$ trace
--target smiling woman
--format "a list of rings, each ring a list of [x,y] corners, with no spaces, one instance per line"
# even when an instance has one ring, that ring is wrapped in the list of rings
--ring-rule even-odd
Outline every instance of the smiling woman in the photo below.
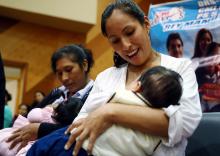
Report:
[[[96,140],[106,131],[108,131],[111,126],[116,125],[133,129],[135,131],[160,137],[162,141],[152,155],[161,156],[183,156],[185,152],[185,148],[187,144],[187,139],[193,132],[196,128],[201,118],[201,111],[195,74],[190,65],[190,61],[185,59],[179,58],[179,59],[169,56],[157,53],[151,48],[150,39],[148,34],[150,27],[148,20],[142,11],[133,0],[116,0],[107,6],[102,15],[101,24],[102,32],[118,55],[117,59],[124,59],[124,65],[108,68],[97,76],[92,90],[89,96],[77,117],[72,124],[66,131],[67,135],[61,134],[66,130],[63,129],[45,137],[34,144],[27,154],[27,156],[60,155],[87,155],[86,150],[90,154],[97,155],[95,148]],[[120,88],[125,89],[130,89],[132,85],[140,76],[143,72],[155,66],[162,66],[178,73],[183,79],[182,88],[183,86],[183,93],[178,106],[172,106],[162,109],[154,109],[146,107],[107,102],[110,95]],[[132,152],[142,153],[137,156],[147,155],[144,150],[142,144],[138,144],[141,150],[135,151],[130,147],[130,143],[137,143],[133,140],[128,139],[127,142],[123,142],[125,151],[131,151],[130,155],[136,155]],[[118,144],[110,144],[106,138],[105,144],[113,151]],[[83,144],[86,139],[88,140],[87,146]],[[119,149],[117,155],[123,155]],[[47,147],[43,146],[47,142]]]

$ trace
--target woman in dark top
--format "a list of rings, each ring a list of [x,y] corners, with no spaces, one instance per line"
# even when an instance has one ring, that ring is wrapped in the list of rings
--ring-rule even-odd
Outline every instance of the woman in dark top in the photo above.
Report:
[[[41,104],[46,106],[46,102],[52,102],[57,98],[59,103],[68,99],[69,96],[80,98],[84,102],[94,82],[89,78],[89,71],[93,64],[93,59],[91,51],[87,49],[82,46],[71,44],[73,45],[68,45],[61,48],[56,51],[52,56],[51,61],[51,65],[52,69],[63,86],[60,87],[52,91],[48,98],[46,96],[47,101],[45,102],[43,99],[44,104]],[[16,144],[21,143],[20,148],[24,147],[28,141],[35,140],[44,136],[62,127],[62,124],[41,123],[31,123],[21,128],[14,132],[14,134],[9,137],[8,142],[12,142],[10,148],[11,150]]]

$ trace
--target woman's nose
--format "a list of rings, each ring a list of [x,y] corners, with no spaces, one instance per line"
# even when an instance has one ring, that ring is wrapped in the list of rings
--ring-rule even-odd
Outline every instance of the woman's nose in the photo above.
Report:
[[[62,82],[64,82],[68,80],[69,78],[69,77],[68,73],[64,72],[63,71],[62,78]]]
[[[130,40],[127,38],[123,38],[122,41],[122,46],[123,50],[129,50],[131,46]]]

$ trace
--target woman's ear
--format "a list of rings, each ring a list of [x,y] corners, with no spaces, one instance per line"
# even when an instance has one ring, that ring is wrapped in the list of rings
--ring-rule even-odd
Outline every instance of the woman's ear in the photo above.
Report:
[[[139,81],[137,81],[133,83],[131,90],[134,92],[140,92],[141,90],[141,82]]]
[[[83,69],[86,73],[88,70],[88,61],[85,59],[84,58],[83,65]]]
[[[150,26],[150,22],[147,16],[144,16],[144,20],[145,26],[149,34]]]

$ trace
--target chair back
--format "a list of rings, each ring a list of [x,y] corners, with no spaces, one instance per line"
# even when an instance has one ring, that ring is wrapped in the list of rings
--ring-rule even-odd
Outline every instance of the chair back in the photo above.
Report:
[[[220,156],[220,112],[217,112],[213,113],[203,113],[203,115],[201,121],[199,125],[192,136],[188,139],[188,144],[186,150],[186,156]]]

